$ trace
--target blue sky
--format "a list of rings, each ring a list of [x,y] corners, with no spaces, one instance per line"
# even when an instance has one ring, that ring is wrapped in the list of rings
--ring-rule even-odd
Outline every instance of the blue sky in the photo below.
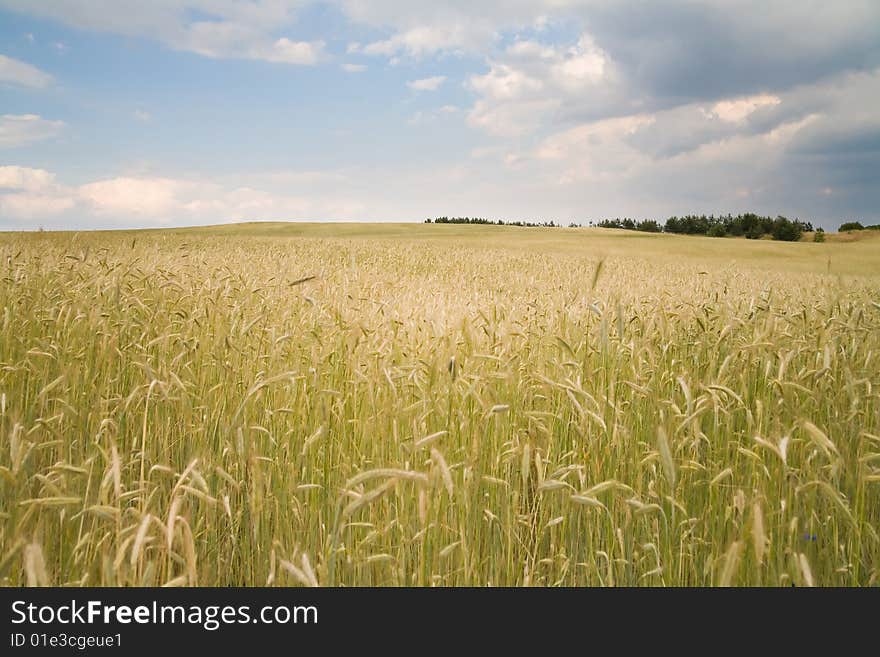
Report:
[[[880,214],[880,2],[853,0],[840,3],[658,0],[644,6],[607,0],[502,0],[431,2],[419,0],[158,0],[148,3],[132,0],[0,0],[0,228],[76,228],[186,225],[258,219],[417,220],[442,214],[584,222],[610,216],[660,217],[691,212],[755,211],[804,218],[829,228],[852,218],[876,223]]]

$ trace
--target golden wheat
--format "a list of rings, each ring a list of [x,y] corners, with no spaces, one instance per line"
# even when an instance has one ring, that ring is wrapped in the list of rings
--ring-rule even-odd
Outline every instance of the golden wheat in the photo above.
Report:
[[[819,254],[815,272],[587,252],[491,247],[453,241],[285,238],[142,233],[134,240],[124,234],[6,235],[0,238],[0,579],[3,584],[118,585],[867,585],[880,576],[880,278],[828,275]]]

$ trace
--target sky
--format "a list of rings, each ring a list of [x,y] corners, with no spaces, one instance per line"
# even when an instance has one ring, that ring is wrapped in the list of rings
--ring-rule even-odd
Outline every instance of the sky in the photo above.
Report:
[[[0,229],[73,229],[175,226],[258,220],[417,221],[443,215],[585,223],[611,217],[657,218],[692,213],[755,212],[799,218],[832,230],[844,221],[880,222],[880,3],[876,0],[655,0],[649,3],[588,0],[0,0]]]

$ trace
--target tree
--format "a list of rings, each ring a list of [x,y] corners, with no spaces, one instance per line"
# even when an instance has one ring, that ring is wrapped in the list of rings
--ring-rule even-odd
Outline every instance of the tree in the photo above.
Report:
[[[791,221],[782,216],[778,216],[773,222],[771,234],[775,240],[786,241],[798,241],[801,236],[803,228],[801,223],[796,221]]]
[[[714,223],[710,228],[707,234],[711,237],[724,237],[728,234],[723,223]]]
[[[864,226],[858,221],[852,222],[846,222],[840,225],[839,232],[846,232],[854,230],[863,230]]]

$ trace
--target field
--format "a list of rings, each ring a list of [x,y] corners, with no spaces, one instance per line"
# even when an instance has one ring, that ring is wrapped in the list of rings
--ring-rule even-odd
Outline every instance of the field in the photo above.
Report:
[[[490,226],[253,224],[168,231],[0,234],[0,585],[412,585],[416,586],[639,585],[876,585],[880,580],[880,238],[791,243],[636,234],[596,229],[526,229]]]

